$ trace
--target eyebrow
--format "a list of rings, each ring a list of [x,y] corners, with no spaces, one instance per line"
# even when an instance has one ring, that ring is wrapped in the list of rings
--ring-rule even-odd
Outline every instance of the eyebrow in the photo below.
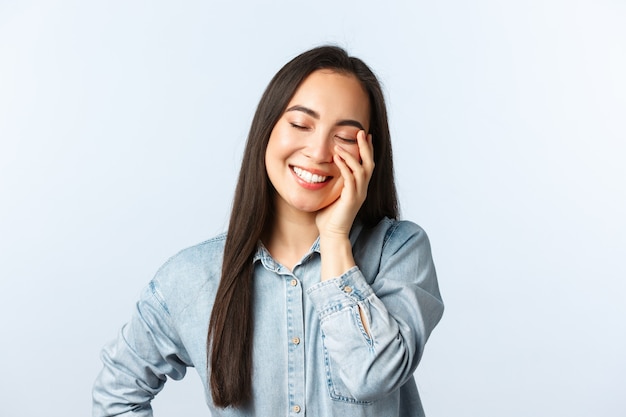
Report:
[[[294,105],[286,110],[285,112],[298,111],[302,112],[312,117],[317,120],[321,119],[319,113],[307,107],[299,105]],[[365,130],[362,124],[356,120],[348,119],[337,121],[336,126],[350,126],[358,128],[361,130]]]

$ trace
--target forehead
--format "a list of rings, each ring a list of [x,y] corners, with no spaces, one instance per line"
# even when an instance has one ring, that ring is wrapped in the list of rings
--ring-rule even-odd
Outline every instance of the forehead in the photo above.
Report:
[[[295,105],[300,105],[308,107],[317,112],[323,117],[353,118],[361,121],[365,125],[369,125],[370,104],[368,95],[360,82],[354,75],[347,73],[341,73],[336,71],[323,69],[315,71],[308,76],[298,87],[289,103],[288,107]]]

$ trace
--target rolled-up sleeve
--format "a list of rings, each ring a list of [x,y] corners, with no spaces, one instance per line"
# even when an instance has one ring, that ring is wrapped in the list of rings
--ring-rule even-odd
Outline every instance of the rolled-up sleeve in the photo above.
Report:
[[[411,378],[420,360],[426,340],[443,315],[443,304],[439,291],[429,241],[424,231],[412,222],[397,223],[387,231],[375,276],[368,281],[357,265],[339,277],[316,284],[308,290],[308,295],[314,306],[319,317],[331,393],[339,399],[367,402],[373,401],[394,391]]]
[[[117,338],[102,349],[101,357],[104,365],[94,384],[93,391],[93,417],[124,415],[131,412],[133,416],[142,417],[152,416],[151,401],[162,388],[168,377],[178,380],[184,377],[189,364],[172,322],[167,306],[160,294],[157,281],[152,281],[145,289],[136,305],[132,318],[121,330]]]

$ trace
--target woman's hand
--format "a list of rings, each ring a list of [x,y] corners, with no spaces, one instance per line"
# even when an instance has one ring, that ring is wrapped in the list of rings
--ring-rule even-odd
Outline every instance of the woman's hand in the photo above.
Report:
[[[362,130],[357,133],[357,144],[361,161],[340,145],[336,145],[336,153],[333,158],[340,171],[343,182],[343,187],[340,195],[337,200],[317,214],[316,221],[320,236],[337,237],[348,235],[356,215],[366,198],[368,186],[374,167],[372,137]]]
[[[367,195],[367,190],[374,168],[372,137],[362,130],[357,133],[357,144],[359,152],[360,160],[339,145],[336,146],[336,153],[333,158],[340,171],[343,182],[343,186],[340,196],[329,206],[319,211],[316,217],[316,223],[320,236],[320,248],[322,259],[322,280],[340,275],[354,265],[354,260],[352,256],[350,243],[348,238],[353,222]]]

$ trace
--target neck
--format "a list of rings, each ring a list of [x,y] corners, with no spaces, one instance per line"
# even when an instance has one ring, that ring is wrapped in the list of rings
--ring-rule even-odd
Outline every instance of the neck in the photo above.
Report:
[[[309,250],[319,234],[315,220],[316,213],[306,213],[282,207],[278,208],[271,227],[266,236],[263,237],[263,243],[274,259],[292,270],[293,268]]]

